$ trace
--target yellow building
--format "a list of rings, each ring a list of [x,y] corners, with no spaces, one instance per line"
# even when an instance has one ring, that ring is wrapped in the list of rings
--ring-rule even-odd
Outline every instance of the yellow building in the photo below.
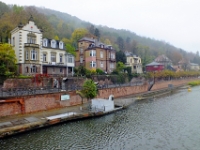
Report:
[[[142,62],[140,57],[132,54],[131,52],[125,52],[126,58],[126,66],[129,67],[127,66],[131,67],[132,73],[143,73],[142,68]]]

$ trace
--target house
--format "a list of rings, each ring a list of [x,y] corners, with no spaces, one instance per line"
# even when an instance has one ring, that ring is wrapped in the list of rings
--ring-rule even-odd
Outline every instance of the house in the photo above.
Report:
[[[154,62],[151,63],[146,65],[146,71],[149,72],[160,71],[164,70],[164,65],[160,63]]]
[[[84,66],[85,68],[90,70],[95,69],[95,70],[99,68],[105,72],[110,73],[116,68],[116,52],[111,45],[107,45],[93,38],[90,38],[84,37],[78,41],[78,49],[76,50],[76,54],[75,65],[76,67],[80,66]]]
[[[195,71],[199,71],[199,69],[200,69],[198,64],[193,63],[189,63],[188,68],[190,69],[188,70]]]
[[[143,73],[142,68],[142,62],[140,57],[132,54],[132,53],[127,51],[125,52],[126,60],[126,64],[124,64],[128,67],[131,67],[131,72],[134,73]]]
[[[19,24],[16,28],[11,31],[11,38],[10,43],[13,47],[14,48],[17,60],[18,72],[20,74],[27,75],[44,74],[42,73],[55,74],[61,74],[66,76],[69,73],[73,74],[74,63],[74,59],[72,55],[68,54],[65,49],[64,44],[62,41],[55,41],[57,40],[43,38],[43,34],[41,30],[35,24],[33,20],[33,19],[32,15],[26,25]]]
[[[167,56],[163,55],[159,55],[154,61],[158,63],[163,64],[166,69],[171,68],[168,66],[172,66],[172,62]]]
[[[181,68],[181,69],[186,71],[189,70],[189,65],[190,61],[185,58],[182,58],[178,63],[179,68]]]
[[[43,62],[42,60],[43,68],[43,73],[48,74],[63,74],[67,76],[72,76],[74,71],[74,56],[70,54],[67,53],[63,42],[57,40],[44,38],[42,42],[43,42],[42,47],[42,52]]]

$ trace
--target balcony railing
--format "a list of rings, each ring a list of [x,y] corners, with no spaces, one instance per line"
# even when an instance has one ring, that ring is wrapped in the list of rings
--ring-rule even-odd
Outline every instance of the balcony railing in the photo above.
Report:
[[[27,47],[32,47],[39,48],[39,44],[31,43],[25,43],[24,46]]]

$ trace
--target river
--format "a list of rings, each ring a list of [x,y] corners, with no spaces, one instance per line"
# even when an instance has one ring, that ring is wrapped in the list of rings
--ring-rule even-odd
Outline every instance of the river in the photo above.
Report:
[[[171,95],[167,95],[159,98],[137,101],[126,109],[118,112],[97,118],[88,119],[64,123],[42,129],[32,131],[6,138],[0,140],[0,150],[200,150],[200,87],[194,87],[190,93],[185,89]]]

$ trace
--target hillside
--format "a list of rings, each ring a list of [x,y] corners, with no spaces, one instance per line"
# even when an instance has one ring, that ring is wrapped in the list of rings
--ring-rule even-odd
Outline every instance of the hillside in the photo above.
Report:
[[[163,41],[153,39],[146,37],[139,36],[135,33],[127,30],[119,30],[105,26],[97,25],[92,25],[91,23],[83,21],[76,17],[65,13],[53,10],[40,7],[29,6],[23,7],[15,6],[17,5],[11,6],[7,5],[4,3],[0,2],[0,41],[6,42],[9,37],[9,32],[21,22],[22,24],[26,24],[29,17],[33,15],[35,21],[39,28],[41,28],[44,32],[44,37],[53,38],[56,36],[60,39],[70,39],[73,33],[76,29],[81,28],[87,29],[90,36],[94,36],[98,38],[103,42],[112,44],[115,49],[119,51],[119,50],[124,51],[130,51],[139,56],[143,59],[143,63],[147,64],[159,55],[164,54],[171,59],[175,66],[183,57],[191,61],[191,62],[200,64],[200,60],[199,55],[193,53],[189,53],[170,44]]]

